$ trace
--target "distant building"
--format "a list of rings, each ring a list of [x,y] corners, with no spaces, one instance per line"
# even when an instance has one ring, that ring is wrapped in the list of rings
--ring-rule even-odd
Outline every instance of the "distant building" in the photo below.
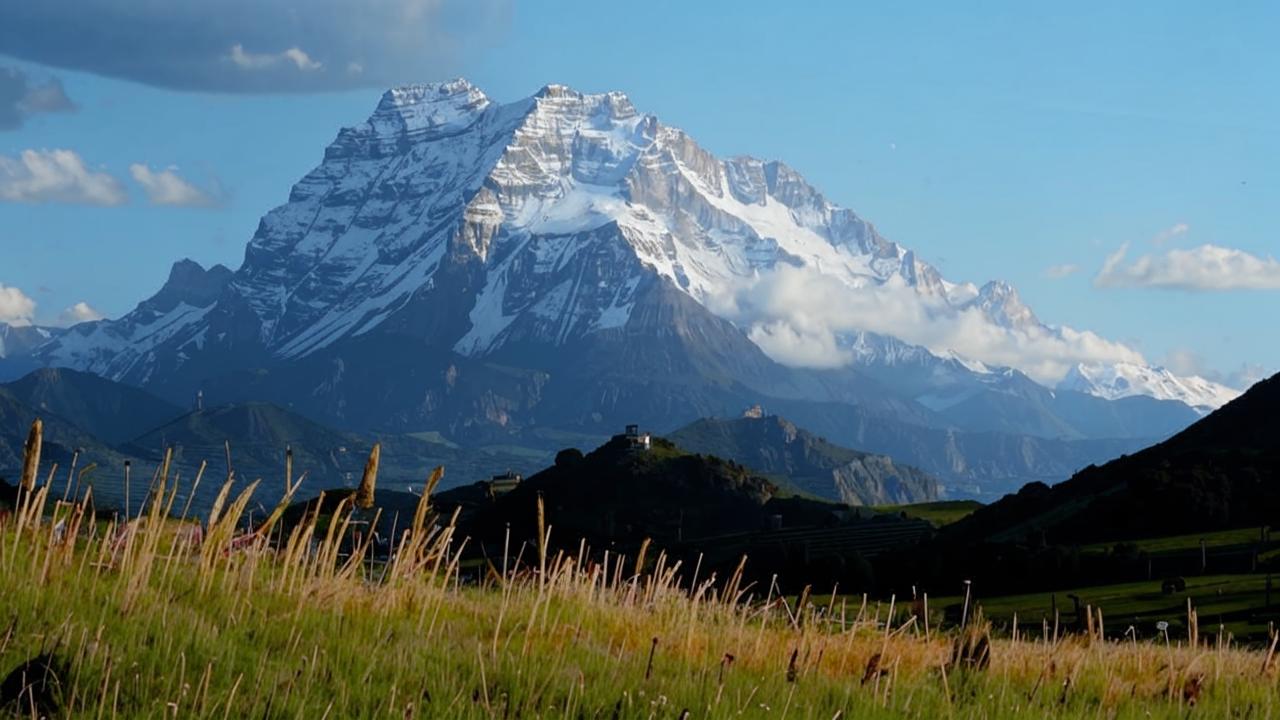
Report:
[[[627,425],[623,435],[616,437],[621,439],[628,443],[631,450],[649,451],[652,446],[652,437],[650,433],[640,431],[639,425]]]
[[[509,471],[508,472],[494,476],[487,482],[487,489],[490,496],[495,498],[511,491],[517,487],[523,480],[522,474]]]
[[[744,410],[742,418],[760,419],[764,417],[765,413],[761,404],[756,404]]]

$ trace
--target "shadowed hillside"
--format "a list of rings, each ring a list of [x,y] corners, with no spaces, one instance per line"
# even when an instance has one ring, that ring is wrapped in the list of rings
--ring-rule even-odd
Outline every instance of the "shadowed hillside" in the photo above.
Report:
[[[979,511],[953,527],[956,538],[1018,541],[1034,533],[1048,543],[1088,542],[1169,535],[1273,523],[1280,512],[1280,376],[1256,384],[1249,392],[1167,441],[1100,466],[1087,468],[1069,480],[1051,488],[1037,482]]]
[[[699,420],[667,436],[672,442],[691,451],[730,458],[766,475],[785,478],[788,484],[809,495],[852,505],[890,505],[926,502],[939,499],[941,487],[935,478],[913,467],[895,464],[888,456],[860,452],[838,446],[801,428],[779,416]]]
[[[124,443],[183,414],[183,410],[140,389],[110,381],[90,373],[60,368],[43,368],[4,386],[13,396],[32,408],[71,420],[83,429],[108,444]]]

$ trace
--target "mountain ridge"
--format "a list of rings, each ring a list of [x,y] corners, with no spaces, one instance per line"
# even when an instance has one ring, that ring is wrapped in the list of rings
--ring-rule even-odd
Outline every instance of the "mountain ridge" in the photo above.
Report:
[[[932,501],[940,498],[941,489],[938,480],[913,467],[897,464],[887,456],[863,452],[838,446],[799,427],[780,416],[764,415],[728,419],[706,418],[664,436],[678,446],[694,452],[731,459],[767,476],[785,477],[790,485],[813,496],[852,505],[898,505]]]

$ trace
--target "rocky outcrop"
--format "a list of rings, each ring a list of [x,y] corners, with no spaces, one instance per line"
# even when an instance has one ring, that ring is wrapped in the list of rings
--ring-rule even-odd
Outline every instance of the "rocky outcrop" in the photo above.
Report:
[[[883,505],[925,502],[940,499],[941,487],[937,479],[916,468],[897,463],[887,456],[859,452],[835,445],[798,427],[784,418],[752,412],[743,417],[731,420],[702,419],[667,436],[675,443],[692,451],[732,459],[766,475],[785,477],[793,487],[818,497],[854,505]]]

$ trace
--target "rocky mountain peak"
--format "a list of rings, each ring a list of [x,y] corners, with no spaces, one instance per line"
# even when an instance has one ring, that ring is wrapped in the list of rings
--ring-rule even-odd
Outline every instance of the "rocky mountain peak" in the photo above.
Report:
[[[1039,325],[1040,321],[1028,306],[1024,304],[1017,290],[1005,281],[990,281],[980,288],[977,295],[968,305],[979,310],[994,322],[1007,328],[1026,328]]]
[[[233,276],[233,272],[219,263],[207,269],[191,259],[184,259],[174,263],[165,283],[159,291],[144,303],[149,309],[162,313],[171,311],[181,303],[198,308],[205,308],[214,303]]]
[[[393,126],[398,122],[404,131],[441,130],[465,127],[490,105],[488,97],[467,80],[459,78],[447,82],[398,86],[385,92],[369,122],[377,126],[382,121],[391,121]]]

